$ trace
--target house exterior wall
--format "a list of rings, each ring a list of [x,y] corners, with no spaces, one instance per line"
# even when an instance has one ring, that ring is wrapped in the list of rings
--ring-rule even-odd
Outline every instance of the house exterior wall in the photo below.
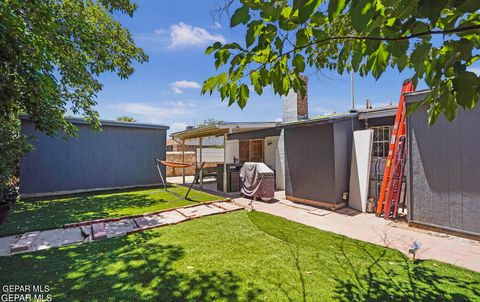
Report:
[[[276,156],[275,151],[277,147],[278,141],[278,136],[276,137],[265,137],[264,140],[264,163],[273,170],[276,170],[276,163],[275,158]]]
[[[352,143],[353,137],[353,129],[357,129],[357,119],[352,120],[348,119],[333,123],[334,137],[334,150],[335,172],[335,185],[336,195],[335,202],[339,203],[343,202],[343,193],[349,191],[351,164]]]
[[[408,144],[407,177],[408,199],[409,205],[408,210],[410,222],[467,232],[480,235],[480,162],[478,155],[480,148],[480,132],[478,128],[480,120],[480,108],[476,107],[473,111],[458,110],[454,121],[448,122],[443,116],[432,126],[428,126],[427,111],[423,106],[407,117],[407,140]],[[419,96],[406,97],[406,100],[418,98]]]
[[[285,169],[286,195],[301,199],[333,203],[337,201],[335,185],[334,137],[332,124],[323,124],[325,125],[287,128],[285,130]]]
[[[227,140],[226,143],[226,157],[225,162],[228,163],[234,163],[234,157],[238,160],[240,155],[239,154],[239,140]]]
[[[335,209],[344,206],[343,193],[348,192],[349,186],[352,133],[358,126],[356,120],[346,119],[345,120],[316,125],[307,125],[285,128],[285,184],[287,199]]]
[[[77,138],[69,138],[66,142],[61,135],[54,137],[47,136],[35,130],[33,122],[27,119],[22,119],[22,132],[35,138],[33,144],[34,150],[20,160],[20,192],[24,197],[93,190],[158,184],[160,180],[154,161],[154,157],[164,160],[166,156],[166,133],[167,127],[160,128],[135,126],[104,125],[101,132],[93,131],[86,123],[78,123],[79,130]],[[164,174],[166,168],[162,167]]]

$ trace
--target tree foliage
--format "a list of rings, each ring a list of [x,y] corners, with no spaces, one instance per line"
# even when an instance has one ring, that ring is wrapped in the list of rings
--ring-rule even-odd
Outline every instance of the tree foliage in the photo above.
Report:
[[[116,120],[122,122],[128,122],[133,123],[137,121],[136,119],[130,116],[128,116],[124,115],[124,116],[117,117]]]
[[[133,62],[145,62],[148,58],[141,49],[136,47],[130,34],[115,18],[120,14],[133,15],[136,5],[127,0],[2,0],[0,4],[0,78],[0,105],[1,133],[6,133],[14,127],[18,127],[18,113],[27,113],[34,122],[37,129],[49,135],[54,135],[61,131],[68,135],[73,135],[77,129],[63,117],[69,108],[76,115],[84,116],[97,130],[100,126],[97,112],[94,107],[96,94],[101,90],[102,85],[98,79],[99,75],[106,72],[114,73],[121,78],[128,78],[134,71]],[[15,134],[0,142],[2,149],[10,145],[25,144],[25,138]],[[19,160],[11,155],[10,162]]]
[[[213,125],[223,122],[224,121],[213,119],[215,118],[209,118],[205,120],[201,123],[197,125],[199,126],[196,127],[201,127]]]
[[[370,75],[378,79],[389,66],[402,71],[407,68],[412,70],[414,84],[423,79],[431,90],[428,96],[422,104],[428,106],[429,122],[434,123],[441,114],[453,121],[458,107],[472,109],[480,99],[480,77],[467,69],[480,58],[480,0],[304,0],[282,1],[241,0],[240,6],[231,16],[230,27],[244,26],[246,30],[245,41],[221,44],[217,42],[206,49],[206,54],[214,53],[216,67],[224,72],[205,80],[202,93],[218,91],[223,101],[228,99],[229,105],[236,103],[242,108],[246,105],[251,87],[260,95],[266,86],[272,86],[275,93],[286,95],[289,90],[304,91],[303,83],[299,76],[308,67],[319,70],[324,68],[337,71],[340,75],[351,69],[363,76]]]

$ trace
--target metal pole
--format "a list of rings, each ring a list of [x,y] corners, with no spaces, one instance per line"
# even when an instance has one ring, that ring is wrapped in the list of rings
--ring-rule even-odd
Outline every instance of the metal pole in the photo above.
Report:
[[[203,148],[202,150],[203,143],[203,139],[201,136],[199,139],[200,155],[199,154],[200,169],[199,173],[200,181],[200,188],[203,188]]]
[[[224,159],[223,176],[223,192],[226,193],[227,193],[227,162],[226,164],[227,156],[226,150],[227,146],[227,135],[225,132],[224,137]]]
[[[182,139],[182,145],[181,143],[182,149],[182,163],[185,163],[185,141],[186,140]],[[185,168],[182,168],[182,182],[184,186],[185,184]]]
[[[351,73],[351,110],[354,111],[355,111],[355,103],[354,86],[354,73],[352,68]]]

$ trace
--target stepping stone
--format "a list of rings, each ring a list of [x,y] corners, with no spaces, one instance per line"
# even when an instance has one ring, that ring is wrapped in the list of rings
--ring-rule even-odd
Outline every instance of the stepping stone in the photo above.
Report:
[[[200,206],[196,206],[187,208],[181,208],[177,209],[177,211],[190,218],[200,217],[203,216],[224,212],[226,211],[212,205],[198,205]]]
[[[18,241],[14,244],[12,244],[10,249],[12,253],[27,251],[31,246],[36,237],[38,236],[40,232],[38,231],[34,231],[36,232],[31,232],[23,234],[20,239],[19,241]]]
[[[236,205],[231,202],[216,202],[212,204],[214,205],[229,211],[234,210],[241,209],[242,207]]]
[[[95,223],[97,224],[92,224],[93,241],[94,240],[98,240],[107,238],[107,234],[105,228],[105,224],[103,223]]]
[[[132,231],[137,228],[133,219],[125,219],[123,220],[111,222],[106,223],[106,227],[107,237],[111,237],[120,236],[124,235]]]
[[[157,225],[162,224],[157,222],[151,219],[148,219],[144,217],[139,217],[134,219],[135,223],[137,224],[140,229],[144,229]]]
[[[185,216],[178,212],[174,210],[172,211],[165,212],[161,214],[164,222],[166,224],[173,224],[181,222],[187,220],[187,219]]]
[[[11,246],[16,243],[19,239],[19,238],[14,235],[11,236],[1,237],[0,238],[0,256],[5,256],[10,254],[11,250]]]
[[[33,243],[30,251],[43,250],[51,248],[85,242],[85,238],[81,231],[81,229],[77,227],[78,228],[57,229],[42,231]]]

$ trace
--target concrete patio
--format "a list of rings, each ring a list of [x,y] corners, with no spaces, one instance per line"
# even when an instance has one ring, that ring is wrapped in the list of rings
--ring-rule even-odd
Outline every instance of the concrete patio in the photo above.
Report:
[[[243,206],[249,206],[252,202],[253,209],[281,217],[323,230],[343,235],[351,238],[376,244],[396,249],[407,255],[411,256],[408,251],[415,239],[423,244],[416,255],[416,259],[433,259],[463,267],[476,271],[480,271],[480,242],[440,233],[409,227],[405,222],[394,222],[377,217],[373,214],[364,214],[349,208],[345,208],[334,212],[296,203],[286,200],[284,191],[277,191],[275,195],[276,201],[267,203],[244,198],[235,198],[234,202]]]

